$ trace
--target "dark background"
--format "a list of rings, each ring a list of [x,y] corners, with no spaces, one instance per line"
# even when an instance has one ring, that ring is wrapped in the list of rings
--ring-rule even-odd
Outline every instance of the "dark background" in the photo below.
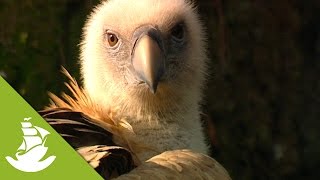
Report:
[[[299,0],[207,0],[198,0],[199,10],[206,25],[207,29],[210,47],[209,52],[211,59],[210,68],[211,74],[206,92],[203,110],[208,115],[206,125],[208,134],[213,145],[212,156],[222,163],[235,180],[262,179],[318,179],[320,175],[320,33],[320,0],[303,1]],[[63,83],[66,79],[60,72],[61,65],[67,68],[71,74],[79,79],[79,65],[77,61],[79,52],[78,45],[81,34],[81,30],[87,15],[98,0],[0,0],[0,74],[38,111],[48,104],[47,92],[50,91],[58,94],[65,89]]]

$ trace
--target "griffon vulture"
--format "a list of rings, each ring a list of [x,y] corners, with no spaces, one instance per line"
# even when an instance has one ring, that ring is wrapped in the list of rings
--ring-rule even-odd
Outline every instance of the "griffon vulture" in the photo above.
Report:
[[[205,82],[207,55],[203,25],[200,21],[193,4],[184,0],[109,0],[103,2],[95,8],[86,23],[81,44],[80,62],[84,88],[79,87],[73,78],[65,71],[71,81],[67,85],[72,93],[72,97],[65,94],[61,99],[51,93],[51,106],[40,113],[104,178],[114,177],[126,173],[135,168],[135,170],[119,179],[144,178],[151,177],[161,179],[169,179],[173,177],[184,179],[229,179],[227,172],[214,160],[205,155],[208,151],[201,126],[199,104],[202,94],[202,88]]]

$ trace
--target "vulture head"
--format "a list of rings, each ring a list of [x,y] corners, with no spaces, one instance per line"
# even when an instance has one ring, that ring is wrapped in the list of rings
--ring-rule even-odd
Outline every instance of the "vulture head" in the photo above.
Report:
[[[141,0],[137,1],[127,0],[111,0],[103,2],[94,9],[85,26],[81,48],[81,69],[84,86],[91,98],[103,108],[117,107],[118,111],[136,120],[148,118],[160,117],[168,115],[173,116],[182,110],[196,109],[201,97],[201,88],[204,83],[206,67],[206,58],[203,27],[193,5],[185,0]],[[167,121],[174,118],[166,117]]]

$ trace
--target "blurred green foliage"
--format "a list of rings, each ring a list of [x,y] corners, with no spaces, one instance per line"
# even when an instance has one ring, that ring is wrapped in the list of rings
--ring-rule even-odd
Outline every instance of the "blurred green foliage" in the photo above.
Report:
[[[208,117],[208,134],[213,145],[212,155],[225,166],[233,178],[242,180],[253,179],[318,179],[320,175],[320,143],[319,139],[320,115],[320,2],[316,0],[303,1],[277,0],[238,1],[234,0],[198,0],[199,10],[207,27],[208,36],[211,74],[208,84],[204,106],[204,110]],[[35,109],[40,110],[48,103],[48,90],[58,94],[65,89],[63,83],[65,79],[60,72],[61,65],[65,67],[79,80],[79,66],[77,62],[79,51],[78,46],[81,36],[81,30],[87,15],[99,0],[0,0],[0,73]]]

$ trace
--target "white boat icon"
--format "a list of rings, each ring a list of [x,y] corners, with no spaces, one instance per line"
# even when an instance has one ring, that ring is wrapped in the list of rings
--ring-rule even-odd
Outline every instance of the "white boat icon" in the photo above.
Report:
[[[47,139],[47,137],[50,133],[46,130],[40,127],[31,125],[31,122],[21,122],[23,134],[24,134],[22,143],[18,149],[15,155],[17,160],[16,160],[9,156],[6,157],[7,161],[14,167],[19,170],[26,172],[35,172],[40,171],[46,168],[55,160],[56,156],[51,156],[41,161],[47,152],[48,148],[44,146]],[[23,120],[27,121],[32,118],[26,118]]]

